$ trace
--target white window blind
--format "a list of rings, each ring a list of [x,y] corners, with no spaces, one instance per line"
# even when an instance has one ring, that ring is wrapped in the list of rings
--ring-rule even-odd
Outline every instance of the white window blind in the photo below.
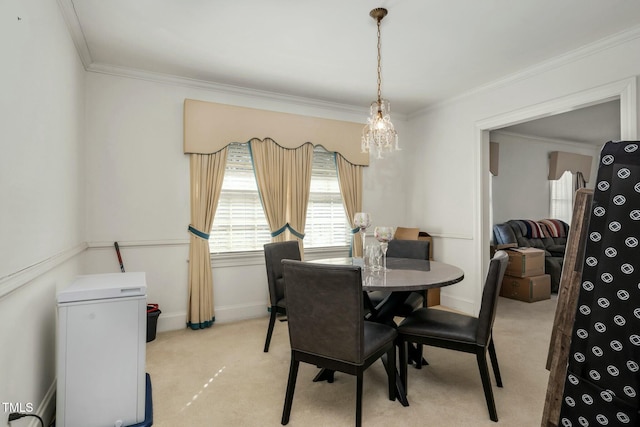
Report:
[[[227,163],[219,201],[209,240],[211,253],[249,251],[262,249],[263,245],[271,241],[269,228],[262,207],[247,143],[234,143],[229,146]],[[306,248],[340,246],[347,246],[351,236],[338,184],[334,155],[317,146],[314,150],[310,195],[307,213],[304,244]]]
[[[254,174],[253,167],[247,143],[234,143],[229,145],[226,169],[217,209],[209,239],[211,253],[221,252],[246,251],[261,249],[263,245],[271,241],[269,228],[262,207]]]
[[[573,208],[573,193],[574,195],[573,174],[569,171],[565,171],[563,175],[557,180],[550,180],[550,218],[562,220],[569,224],[571,223]]]
[[[351,233],[339,188],[337,172],[334,154],[326,151],[323,147],[317,146],[314,150],[312,173],[305,229],[304,245],[308,248],[317,247],[323,247],[344,246],[349,244],[351,237]]]

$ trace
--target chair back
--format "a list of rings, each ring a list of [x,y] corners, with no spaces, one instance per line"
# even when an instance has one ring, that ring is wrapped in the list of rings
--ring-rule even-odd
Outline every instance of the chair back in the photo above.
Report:
[[[487,345],[489,341],[496,313],[497,303],[504,275],[508,262],[508,254],[501,250],[496,252],[490,262],[489,268],[483,291],[480,312],[478,318],[478,328],[476,334],[476,340],[479,345]]]
[[[387,257],[398,258],[407,258],[425,260],[429,260],[429,242],[421,240],[393,240],[388,243]]]
[[[360,365],[364,360],[364,320],[361,270],[358,266],[318,264],[284,259],[285,295],[287,302],[287,316],[291,349],[298,351]]]
[[[284,298],[284,292],[282,260],[286,259],[301,260],[300,248],[297,241],[287,241],[283,242],[268,243],[264,245],[264,252],[271,306],[275,306],[278,300]]]

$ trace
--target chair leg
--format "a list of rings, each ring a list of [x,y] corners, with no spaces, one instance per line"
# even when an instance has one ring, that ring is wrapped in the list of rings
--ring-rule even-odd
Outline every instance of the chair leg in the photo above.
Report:
[[[398,357],[399,359],[400,373],[400,377],[405,390],[408,391],[407,381],[408,359],[408,351],[407,347],[409,344],[405,340],[400,340],[398,345],[399,349],[399,353]]]
[[[476,354],[477,358],[477,362],[479,369],[481,377],[486,400],[489,412],[490,418],[492,421],[497,422],[498,420],[494,399],[492,391],[492,387],[490,379],[486,356],[486,351],[483,347],[477,350],[479,351]]]
[[[493,368],[494,374],[498,388],[503,386],[502,382],[496,353],[494,343],[492,337],[489,342],[488,348],[492,366]]]
[[[428,365],[428,362],[424,359],[423,354],[423,345],[421,344],[416,344],[416,361],[415,368],[417,369],[421,369],[423,365]]]
[[[268,352],[272,335],[275,323],[277,312],[276,308],[273,305],[271,308],[270,319],[267,334],[264,348],[264,352]]]
[[[396,358],[395,345],[393,345],[387,353],[387,358],[386,369],[388,377],[388,384],[389,400],[395,401],[396,397]]]
[[[299,365],[299,361],[295,360],[293,352],[292,351],[291,357],[291,361],[288,381],[283,412],[281,423],[282,425],[286,425],[289,421],[292,406],[292,402],[295,389],[296,382]]]
[[[362,405],[363,383],[363,373],[359,372],[357,375],[357,383],[356,406],[356,427],[361,427],[362,423]]]

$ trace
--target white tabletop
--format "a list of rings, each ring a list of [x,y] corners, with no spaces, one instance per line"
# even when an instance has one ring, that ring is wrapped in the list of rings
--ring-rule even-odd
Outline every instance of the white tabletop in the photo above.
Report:
[[[442,262],[400,258],[387,258],[387,265],[388,271],[374,271],[366,267],[362,269],[363,285],[364,290],[377,290],[393,292],[398,291],[412,291],[432,289],[451,285],[459,282],[465,277],[463,272],[460,268]],[[337,265],[360,265],[361,259],[347,258],[332,258],[309,261],[315,263]]]

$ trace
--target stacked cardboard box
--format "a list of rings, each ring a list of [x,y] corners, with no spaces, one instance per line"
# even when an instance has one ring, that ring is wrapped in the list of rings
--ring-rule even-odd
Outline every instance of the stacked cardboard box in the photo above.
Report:
[[[544,251],[539,249],[531,248],[511,248],[507,250],[509,256],[509,260],[506,272],[502,283],[500,295],[506,297],[528,302],[533,302],[548,299],[550,298],[550,275],[545,274],[544,265]]]

